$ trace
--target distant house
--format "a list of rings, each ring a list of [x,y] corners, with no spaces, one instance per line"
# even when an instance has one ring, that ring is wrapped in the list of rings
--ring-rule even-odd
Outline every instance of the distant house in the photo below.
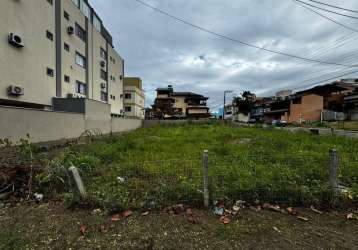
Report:
[[[354,93],[354,94],[347,96],[344,99],[345,111],[347,115],[347,120],[356,121],[358,121],[358,93]]]
[[[225,120],[233,120],[234,118],[234,108],[235,108],[233,104],[234,103],[229,103],[225,104],[225,110],[224,108],[225,116],[224,114]]]
[[[345,97],[351,94],[358,86],[356,82],[341,80],[333,83],[319,86],[306,90],[298,92],[290,96],[290,105],[288,118],[288,122],[294,123],[310,122],[324,120],[345,120],[344,107]]]
[[[190,92],[174,92],[174,88],[170,85],[166,88],[157,88],[157,96],[154,103],[152,107],[152,111],[157,118],[162,119],[201,119],[210,117],[209,109],[207,106],[207,101],[209,98],[202,95]]]
[[[125,77],[124,80],[124,112],[125,116],[130,117],[138,118],[140,119],[144,119],[145,113],[144,109],[145,101],[145,97],[144,92],[142,86],[142,81],[140,78],[136,77]]]

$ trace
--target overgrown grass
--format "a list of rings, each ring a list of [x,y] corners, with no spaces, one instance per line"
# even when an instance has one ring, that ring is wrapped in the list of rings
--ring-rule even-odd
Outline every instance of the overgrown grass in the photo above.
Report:
[[[178,202],[202,204],[202,164],[201,157],[203,150],[209,150],[209,164],[211,199],[221,198],[285,202],[293,204],[329,203],[331,198],[328,183],[328,151],[333,148],[337,149],[341,158],[340,181],[351,188],[346,195],[348,200],[357,200],[358,188],[358,140],[332,136],[316,136],[304,133],[294,134],[290,132],[258,128],[234,127],[216,124],[206,124],[202,125],[182,125],[178,126],[145,128],[120,136],[112,136],[100,139],[89,140],[84,144],[71,146],[55,162],[67,165],[72,163],[80,168],[89,194],[88,203],[113,208],[121,208],[151,206],[159,207]],[[124,178],[124,182],[116,178]]]

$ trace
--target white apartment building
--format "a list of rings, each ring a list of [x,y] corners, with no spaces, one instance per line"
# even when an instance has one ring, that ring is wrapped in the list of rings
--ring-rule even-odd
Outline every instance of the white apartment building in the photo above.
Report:
[[[112,37],[106,29],[95,11],[89,4],[87,0],[0,0],[0,105],[45,109],[53,109],[53,98],[86,98],[105,103],[111,106],[111,114],[120,116],[123,112],[123,96],[124,62],[120,55],[114,49]]]
[[[125,77],[124,82],[124,113],[126,117],[133,117],[141,119],[144,119],[145,115],[145,95],[142,86],[142,81],[140,78],[134,77]]]

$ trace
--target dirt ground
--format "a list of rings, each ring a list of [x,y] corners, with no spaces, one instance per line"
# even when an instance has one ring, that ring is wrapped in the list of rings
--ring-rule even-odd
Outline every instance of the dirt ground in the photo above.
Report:
[[[0,249],[358,249],[358,220],[347,220],[347,214],[355,211],[326,212],[319,214],[308,209],[297,209],[301,216],[306,217],[309,221],[301,220],[294,216],[265,210],[254,211],[247,208],[240,210],[238,218],[225,225],[209,211],[193,210],[200,218],[200,224],[190,224],[185,214],[173,215],[162,212],[151,212],[148,216],[143,216],[138,212],[127,218],[114,222],[107,213],[90,210],[69,210],[61,203],[51,203],[39,204],[19,204],[15,207],[0,209]]]

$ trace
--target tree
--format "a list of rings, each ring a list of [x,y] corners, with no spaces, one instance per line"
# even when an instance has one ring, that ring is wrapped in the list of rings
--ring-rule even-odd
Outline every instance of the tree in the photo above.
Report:
[[[256,95],[252,93],[249,91],[244,91],[241,95],[241,96],[234,97],[233,102],[234,106],[237,107],[239,113],[242,113],[246,115],[250,113],[253,106],[256,100]]]

